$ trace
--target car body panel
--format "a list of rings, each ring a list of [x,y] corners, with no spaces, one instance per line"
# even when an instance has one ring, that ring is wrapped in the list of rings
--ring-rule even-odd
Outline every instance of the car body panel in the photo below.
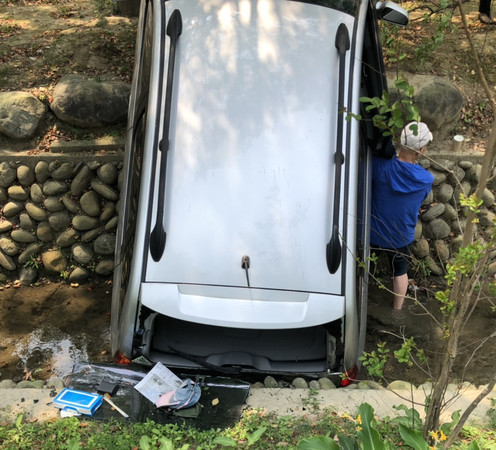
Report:
[[[142,0],[130,110],[122,195],[124,199],[118,229],[112,312],[112,349],[130,357],[142,355],[154,361],[197,367],[198,360],[230,366],[252,366],[257,370],[298,372],[344,370],[358,364],[360,305],[357,296],[363,295],[363,273],[357,282],[356,254],[366,259],[367,223],[359,224],[360,208],[366,209],[368,194],[359,181],[369,169],[369,152],[378,139],[355,120],[344,121],[346,111],[360,113],[359,96],[383,92],[385,81],[373,4],[368,2],[326,2],[266,0],[223,1],[213,0]],[[279,359],[281,338],[290,339],[289,348],[293,349],[293,366]],[[334,266],[328,262],[332,230],[338,232]],[[177,36],[171,37],[167,26],[178,19],[179,10],[181,23],[174,23]],[[162,243],[152,234],[159,226],[164,228]],[[305,355],[304,345],[315,342],[315,351]],[[348,48],[339,48],[338,41],[349,40]],[[180,333],[188,329],[189,340]]]

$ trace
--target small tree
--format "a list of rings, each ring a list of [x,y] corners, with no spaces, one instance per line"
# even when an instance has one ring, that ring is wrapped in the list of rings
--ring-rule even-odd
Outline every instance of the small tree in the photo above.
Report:
[[[482,194],[487,185],[493,168],[496,155],[496,123],[493,122],[483,160],[480,176],[476,190],[472,197],[463,201],[468,209],[467,224],[464,234],[461,248],[453,263],[449,264],[447,273],[448,289],[440,296],[447,306],[445,317],[445,326],[446,332],[443,351],[437,362],[437,378],[432,391],[424,424],[424,437],[428,436],[430,432],[439,429],[439,420],[445,394],[449,381],[449,376],[458,353],[458,345],[461,333],[469,315],[473,293],[485,271],[485,267],[489,253],[483,244],[475,240],[478,220],[478,208]],[[496,117],[496,105],[486,80],[476,51],[471,38],[461,0],[457,1],[467,39],[470,46],[480,80],[487,96],[493,112],[493,117]],[[445,444],[446,449],[450,447],[472,411],[482,399],[492,391],[496,381],[496,373],[487,387],[464,413],[452,432]],[[496,242],[493,230],[492,243]]]
[[[440,417],[445,401],[444,397],[450,380],[450,373],[457,358],[461,333],[473,310],[474,295],[484,277],[490,250],[496,246],[496,222],[493,226],[492,236],[484,242],[477,239],[479,207],[481,203],[482,194],[488,183],[496,158],[496,123],[493,123],[489,137],[476,190],[470,197],[461,196],[459,204],[467,210],[467,223],[461,247],[458,253],[446,268],[447,290],[436,292],[436,298],[440,301],[443,320],[441,324],[444,334],[439,355],[434,362],[434,378],[433,388],[428,402],[426,417],[423,427],[423,433],[426,440],[440,428]],[[374,125],[383,130],[383,134],[396,136],[407,121],[419,119],[418,113],[412,105],[413,91],[404,80],[400,79],[395,83],[400,92],[400,100],[392,104],[387,93],[380,98],[361,98],[367,104],[366,111],[376,110],[377,114],[373,117]],[[479,77],[492,109],[493,117],[496,117],[496,105],[486,80],[476,51],[471,38],[461,1],[457,0],[457,6],[460,11],[463,25]],[[444,445],[445,449],[450,447],[473,410],[492,390],[496,382],[496,373],[489,384],[463,413]],[[382,345],[382,351],[375,355],[380,363],[384,363],[388,351]],[[404,346],[400,356],[405,361],[412,357],[409,349]],[[363,360],[373,365],[375,363],[366,354]],[[404,339],[407,344],[412,341]],[[350,115],[356,118],[362,117]]]

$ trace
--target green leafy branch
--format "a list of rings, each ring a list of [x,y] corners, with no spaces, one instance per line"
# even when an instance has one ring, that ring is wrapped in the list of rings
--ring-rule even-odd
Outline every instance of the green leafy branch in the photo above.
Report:
[[[398,93],[398,99],[394,102],[388,91],[384,91],[381,97],[360,97],[360,102],[366,105],[364,110],[368,113],[376,112],[372,117],[373,125],[382,131],[383,136],[393,136],[393,138],[398,139],[405,125],[410,122],[417,122],[421,120],[418,108],[413,104],[414,88],[403,77],[397,77],[394,83],[396,89]],[[348,112],[345,120],[355,119],[358,120],[364,120],[362,115]]]

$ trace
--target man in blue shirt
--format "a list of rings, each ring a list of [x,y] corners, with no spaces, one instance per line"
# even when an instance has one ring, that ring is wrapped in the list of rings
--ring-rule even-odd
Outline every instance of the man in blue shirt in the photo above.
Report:
[[[433,137],[426,124],[421,122],[412,122],[403,129],[398,146],[398,153],[390,159],[386,159],[378,157],[373,157],[372,180],[371,232],[370,238],[372,250],[377,249],[384,250],[387,254],[393,270],[393,289],[394,295],[393,310],[401,310],[408,287],[407,260],[410,255],[410,246],[413,242],[420,206],[431,190],[434,178],[428,171],[416,164],[417,159],[422,156]]]

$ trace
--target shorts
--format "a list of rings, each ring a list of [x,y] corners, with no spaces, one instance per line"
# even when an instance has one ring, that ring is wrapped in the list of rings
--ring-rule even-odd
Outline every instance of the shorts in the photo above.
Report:
[[[378,251],[387,255],[394,276],[400,276],[406,274],[408,271],[408,260],[410,257],[411,252],[410,245],[409,245],[396,249],[392,249],[380,247],[371,248],[372,251]]]

